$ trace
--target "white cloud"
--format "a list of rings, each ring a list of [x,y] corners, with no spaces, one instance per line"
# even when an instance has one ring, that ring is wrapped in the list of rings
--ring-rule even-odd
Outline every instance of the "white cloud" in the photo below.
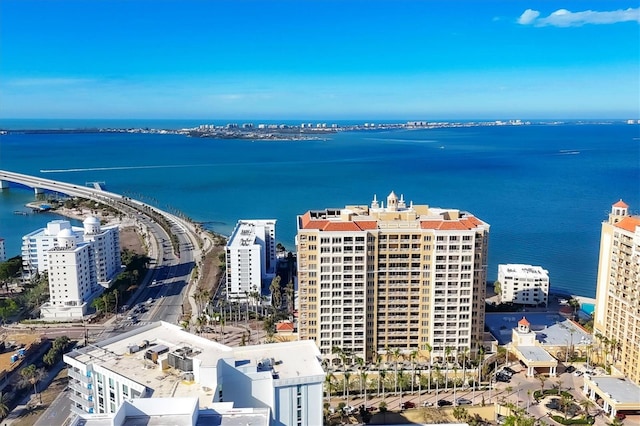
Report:
[[[529,9],[528,9],[519,17],[518,22],[519,24],[526,25],[531,24],[540,14],[540,12],[535,10]]]
[[[620,9],[613,11],[595,11],[589,10],[577,12],[572,12],[565,9],[560,9],[552,13],[546,17],[540,18],[540,12],[532,9],[527,9],[519,18],[517,22],[523,25],[548,26],[564,27],[581,26],[587,24],[610,24],[633,21],[640,23],[640,8],[629,8],[625,10]]]

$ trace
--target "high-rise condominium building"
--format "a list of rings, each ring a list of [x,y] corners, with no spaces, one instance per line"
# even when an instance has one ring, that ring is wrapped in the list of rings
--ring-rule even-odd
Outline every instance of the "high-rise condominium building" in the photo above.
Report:
[[[6,257],[5,240],[2,238],[0,238],[0,262],[2,262],[6,261]]]
[[[599,264],[597,282],[597,293],[594,317],[594,332],[596,336],[602,336],[600,343],[609,347],[607,351],[614,366],[636,383],[640,385],[640,216],[630,216],[628,205],[621,200],[612,205],[608,220],[602,223]]]
[[[25,272],[25,278],[28,279],[37,272],[42,273],[47,271],[49,267],[48,258],[48,251],[58,246],[58,234],[65,229],[70,230],[77,243],[89,242],[94,253],[93,257],[96,262],[96,277],[98,282],[105,287],[109,286],[109,281],[120,271],[121,260],[118,225],[108,226],[101,226],[99,219],[89,215],[83,222],[83,227],[76,227],[66,220],[55,220],[48,223],[46,228],[42,228],[23,236],[22,253],[23,268]]]
[[[356,205],[343,208],[309,211],[298,217],[296,242],[298,255],[299,324],[300,339],[314,339],[324,356],[330,356],[334,347],[368,360],[387,352],[418,352],[422,355],[438,358],[473,355],[483,336],[485,294],[489,225],[471,214],[455,209],[444,209],[406,203],[392,192],[387,198],[387,205],[378,202],[375,196],[370,206]]]
[[[262,282],[275,277],[276,261],[275,226],[277,220],[240,220],[237,224],[226,246],[226,276],[227,298],[231,300],[247,300],[252,293],[262,293]]]

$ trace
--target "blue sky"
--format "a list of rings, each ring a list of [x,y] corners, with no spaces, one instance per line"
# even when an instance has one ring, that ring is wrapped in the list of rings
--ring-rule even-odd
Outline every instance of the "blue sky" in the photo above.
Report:
[[[640,118],[640,9],[636,0],[624,1],[416,0],[375,1],[327,0],[256,1],[240,0],[216,1],[1,0],[0,5],[0,118],[261,118],[265,119],[308,118],[338,119],[553,118]]]

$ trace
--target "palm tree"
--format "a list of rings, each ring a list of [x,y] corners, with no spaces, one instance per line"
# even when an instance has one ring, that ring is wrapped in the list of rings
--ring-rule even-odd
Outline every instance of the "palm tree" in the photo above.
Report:
[[[418,352],[419,353],[417,349],[415,349],[410,352],[409,356],[411,361],[412,370],[411,387],[411,393],[413,394],[414,390],[415,376],[415,370],[416,372],[415,366],[416,360],[418,356]]]
[[[427,352],[429,361],[429,368],[428,383],[428,387],[429,391],[431,390],[431,386],[432,368],[432,360],[431,353],[433,348],[432,347],[429,343],[426,343],[424,347]]]
[[[364,390],[364,404],[366,408],[367,394],[367,380],[368,374],[365,370],[361,370],[360,373],[360,379],[361,393],[363,388]]]
[[[401,356],[400,349],[396,347],[391,350],[391,355],[393,356],[394,360],[395,381],[395,394],[399,393],[398,392],[398,358]]]
[[[589,412],[591,408],[595,407],[595,403],[591,400],[587,398],[579,402],[579,404],[583,409],[585,413],[586,416],[589,416]]]
[[[544,387],[545,381],[548,379],[543,374],[539,374],[536,376],[540,382],[541,386],[541,392],[544,393]]]
[[[382,387],[383,401],[385,400],[386,394],[385,390],[386,386],[385,380],[386,374],[386,370],[384,369],[380,370],[379,371],[379,383],[381,380],[382,384]]]
[[[448,390],[448,377],[449,367],[448,365],[450,356],[452,351],[452,347],[447,346],[446,348],[445,346],[445,368],[446,366],[445,375],[445,391]]]
[[[331,394],[334,387],[334,385],[333,381],[336,377],[332,373],[328,373],[325,377],[325,383],[327,396],[329,405],[331,405]]]
[[[6,417],[9,413],[10,412],[9,407],[9,399],[8,395],[5,394],[0,392],[0,418],[2,418]]]
[[[362,395],[363,389],[363,384],[362,377],[364,369],[364,359],[360,357],[356,357],[355,360],[358,366],[359,375],[360,381],[360,395]]]
[[[560,404],[563,408],[564,414],[564,419],[567,420],[567,417],[568,409],[570,406],[573,399],[570,395],[565,394],[561,394],[560,403]]]
[[[345,371],[343,375],[344,385],[344,396],[345,402],[347,399],[347,390],[350,386],[349,385],[349,380],[351,376],[351,373],[347,371]]]
[[[33,364],[31,364],[19,371],[22,377],[23,383],[28,383],[34,386],[34,395],[38,395],[37,388],[37,383],[41,380],[46,376],[46,371],[42,368],[38,368]],[[42,403],[41,396],[40,394],[40,403]]]

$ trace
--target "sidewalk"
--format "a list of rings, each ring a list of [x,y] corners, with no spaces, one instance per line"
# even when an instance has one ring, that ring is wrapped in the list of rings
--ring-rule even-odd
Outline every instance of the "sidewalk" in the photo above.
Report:
[[[9,414],[3,421],[2,425],[7,426],[12,425],[18,421],[21,416],[27,414],[34,405],[39,405],[37,396],[33,394],[33,389],[31,388],[28,394],[22,400]],[[40,392],[48,387],[61,370],[66,367],[65,363],[63,361],[59,361],[37,385]]]

